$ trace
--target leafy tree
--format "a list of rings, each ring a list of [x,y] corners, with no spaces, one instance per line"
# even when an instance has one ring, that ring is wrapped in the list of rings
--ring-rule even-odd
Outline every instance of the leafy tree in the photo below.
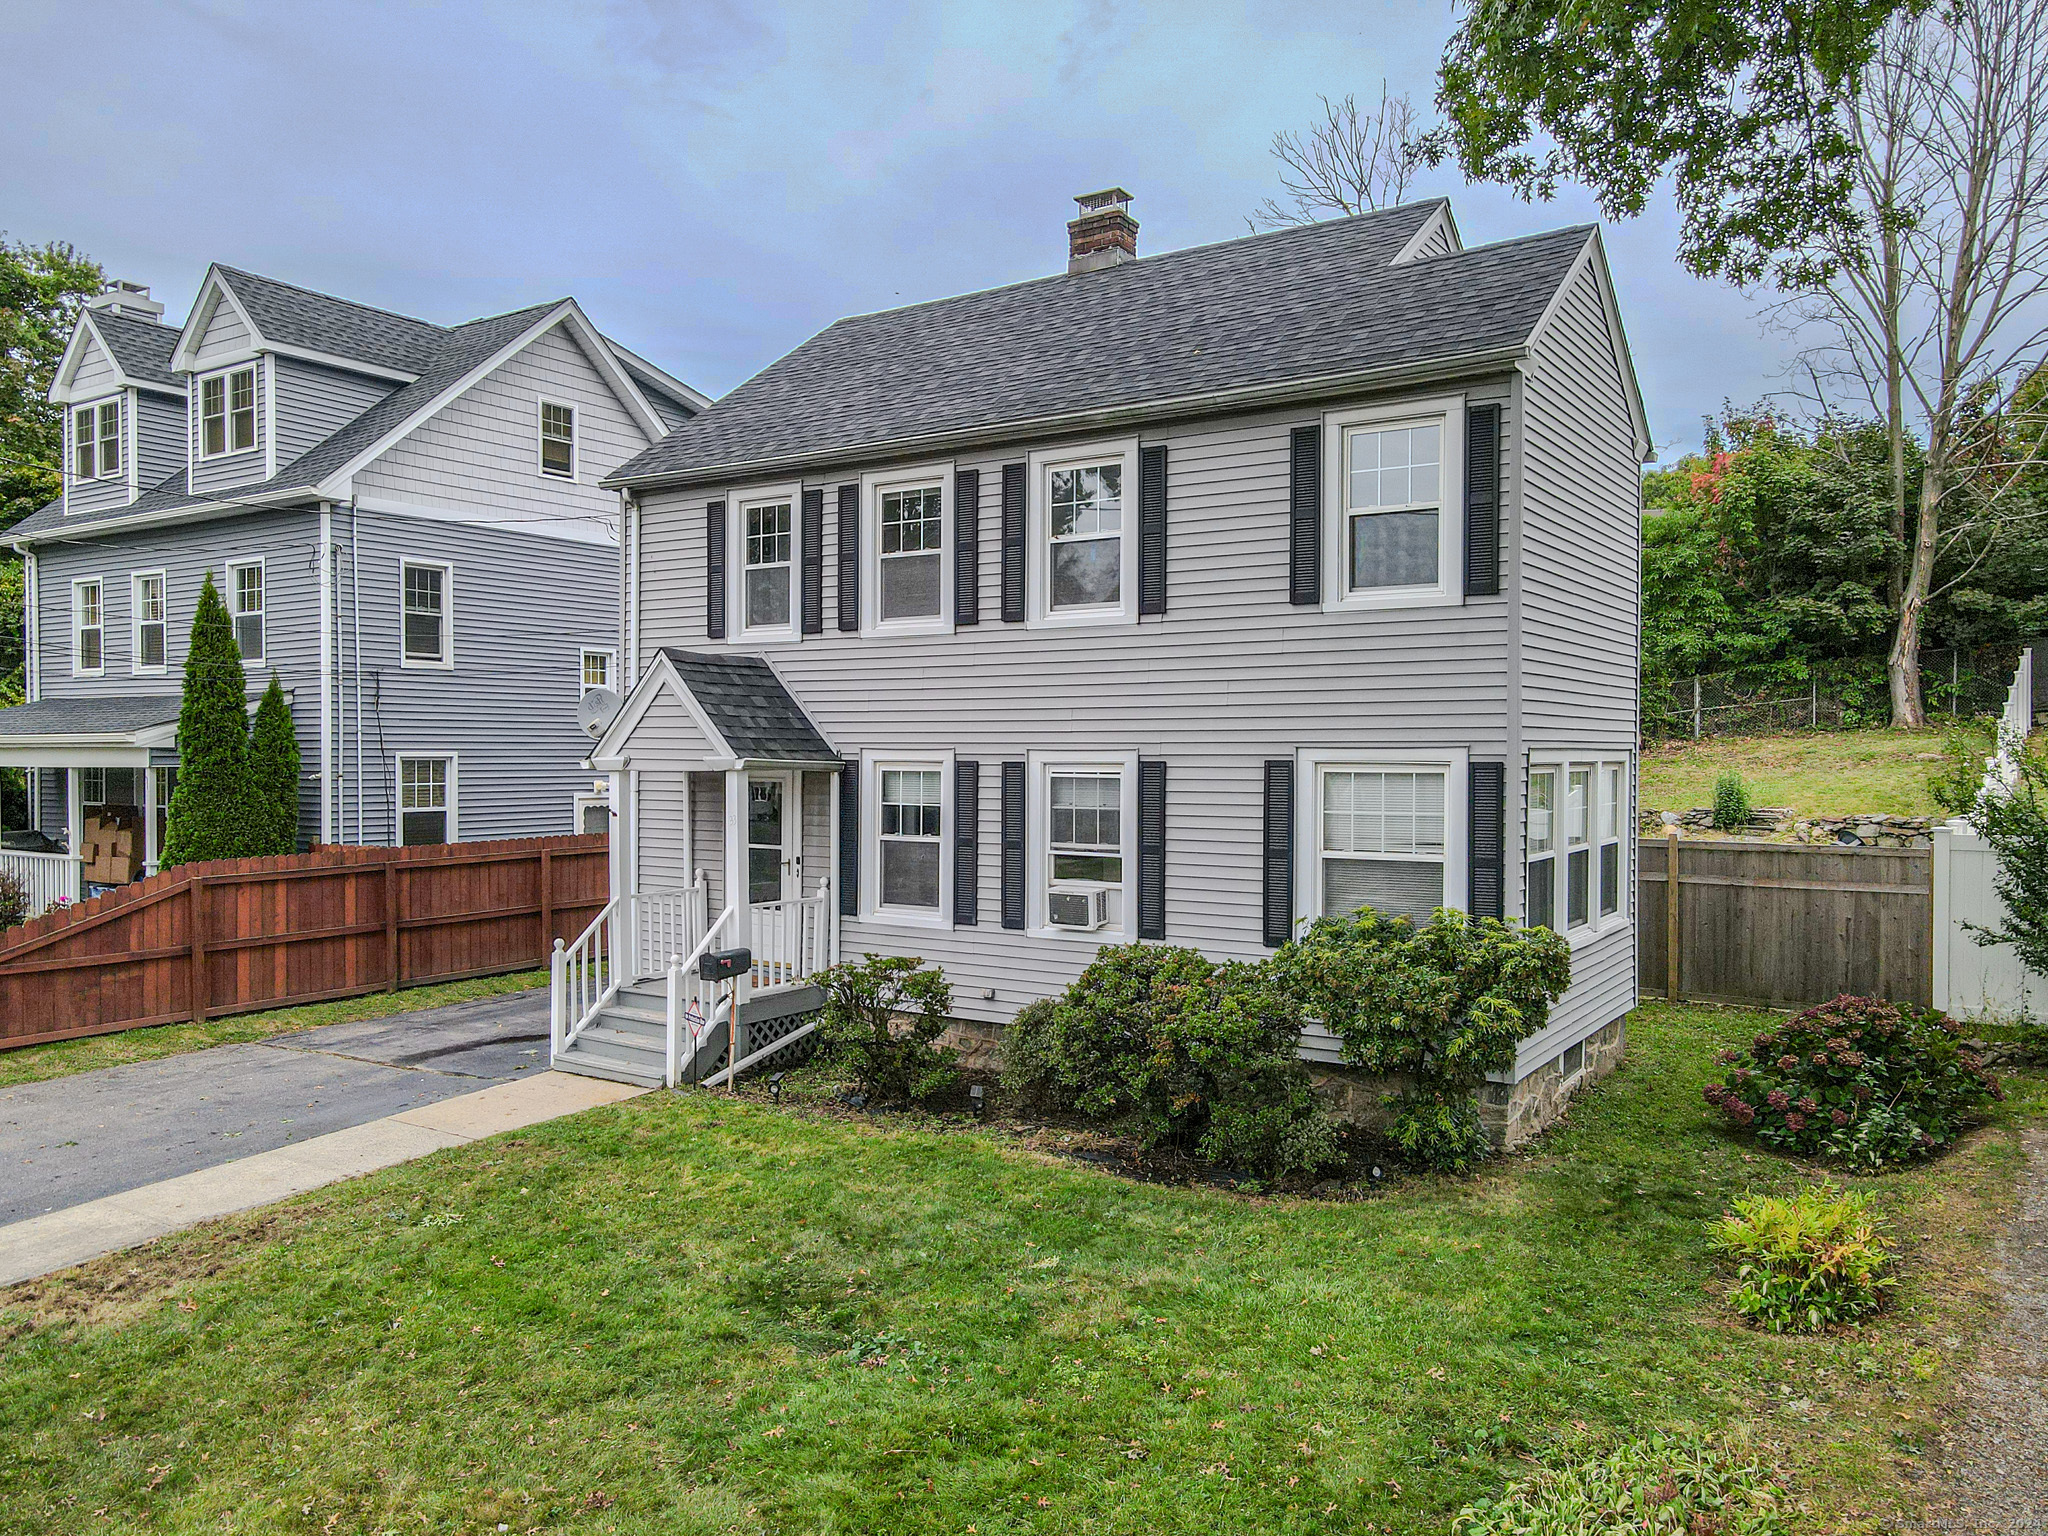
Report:
[[[289,705],[277,675],[274,671],[254,717],[247,763],[249,854],[256,856],[292,854],[298,850],[300,754]]]
[[[244,670],[229,616],[209,570],[203,584],[191,632],[177,732],[180,761],[178,777],[168,814],[167,838],[159,864],[166,869],[182,863],[247,856],[257,847],[248,812],[249,724]]]
[[[1562,180],[1590,187],[1609,218],[1636,217],[1664,177],[1671,177],[1682,220],[1679,258],[1694,272],[1751,284],[1773,273],[1787,252],[1856,225],[1850,198],[1854,149],[1837,108],[1855,89],[1887,19],[1917,0],[1581,0],[1565,6],[1540,0],[1470,0],[1441,64],[1437,102],[1447,121],[1427,141],[1433,156],[1455,156],[1468,178],[1504,183],[1526,198],[1549,198]]]
[[[0,235],[0,531],[4,531],[56,496],[61,487],[62,416],[46,395],[84,300],[103,291],[103,269],[67,245],[55,243],[38,246],[14,243]]]

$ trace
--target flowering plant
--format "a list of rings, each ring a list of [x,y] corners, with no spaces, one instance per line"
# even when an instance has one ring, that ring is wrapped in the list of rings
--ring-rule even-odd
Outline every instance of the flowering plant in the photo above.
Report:
[[[1909,1013],[1883,1000],[1843,995],[1757,1035],[1748,1051],[1725,1050],[1718,1059],[1726,1077],[1703,1090],[1706,1101],[1736,1127],[1751,1130],[1765,1145],[1871,1170],[1931,1154],[1952,1143],[1972,1115],[2003,1094],[1976,1054],[1963,1046],[1961,1024],[1940,1012]]]

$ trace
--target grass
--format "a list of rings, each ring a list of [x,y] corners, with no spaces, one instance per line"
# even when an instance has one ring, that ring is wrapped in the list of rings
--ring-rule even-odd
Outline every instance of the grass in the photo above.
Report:
[[[172,1055],[219,1045],[257,1041],[309,1028],[367,1020],[469,1000],[528,990],[548,984],[545,970],[465,980],[263,1012],[216,1018],[200,1023],[162,1025],[0,1052],[0,1088]]]
[[[1411,1178],[1356,1203],[1274,1200],[1136,1182],[1026,1149],[997,1128],[914,1118],[855,1119],[705,1093],[660,1094],[458,1149],[0,1296],[0,1503],[11,1531],[572,1532],[1443,1532],[1454,1510],[1526,1469],[1518,1453],[1573,1454],[1656,1429],[1724,1435],[1786,1469],[1809,1530],[1833,1529],[1914,1499],[1907,1477],[1992,1305],[1985,1259],[2021,1166],[2016,1125],[2048,1108],[2048,1086],[2023,1078],[1997,1121],[1941,1163],[1872,1182],[1908,1253],[1896,1308],[1867,1329],[1812,1339],[1760,1335],[1727,1316],[1703,1232],[1737,1192],[1792,1187],[1809,1173],[1712,1130],[1699,1098],[1714,1048],[1753,1032],[1758,1015],[1653,1005],[1634,1016],[1630,1058],[1539,1147],[1466,1182]]]
[[[1789,807],[1802,816],[1845,816],[1861,814],[1939,815],[1927,783],[1938,770],[1947,730],[1912,732],[1862,730],[1753,737],[1721,737],[1648,748],[1642,754],[1640,802],[1647,810],[1683,810],[1711,806],[1715,778],[1730,767],[1743,774],[1754,807]]]

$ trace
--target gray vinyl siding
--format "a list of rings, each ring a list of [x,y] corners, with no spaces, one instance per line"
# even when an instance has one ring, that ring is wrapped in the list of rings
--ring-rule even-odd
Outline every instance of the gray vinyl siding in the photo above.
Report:
[[[1521,594],[1523,642],[1519,675],[1526,749],[1633,757],[1637,741],[1639,625],[1639,466],[1617,338],[1610,328],[1597,273],[1587,265],[1568,284],[1552,324],[1537,340],[1522,383]],[[1632,922],[1580,943],[1573,953],[1573,982],[1542,1034],[1524,1043],[1518,1070],[1525,1073],[1630,1010],[1636,1003],[1635,929]],[[1625,890],[1634,899],[1633,783],[1630,814],[1624,822]],[[1515,817],[1517,841],[1526,823]]]
[[[188,437],[190,457],[189,488],[195,494],[221,491],[266,478],[267,412],[264,407],[266,385],[265,372],[272,362],[267,356],[236,367],[235,372],[244,366],[255,369],[256,433],[254,446],[248,450],[202,459],[200,450],[202,382],[209,372],[203,365],[192,376],[190,386],[191,407],[188,413]]]
[[[69,833],[68,795],[68,775],[62,769],[43,769],[36,772],[37,797],[33,812],[35,829],[58,841],[68,841]]]
[[[69,392],[72,401],[80,403],[108,394],[121,387],[119,370],[111,357],[100,345],[96,337],[88,331],[86,343],[72,378]]]
[[[216,300],[214,308],[201,335],[194,355],[202,371],[214,358],[230,356],[248,349],[253,339],[249,329],[232,303],[221,295]]]
[[[185,467],[187,462],[186,402],[183,396],[145,391],[136,391],[131,397],[137,408],[136,432],[138,484],[144,490],[154,487],[168,476]]]
[[[560,326],[535,340],[355,476],[357,496],[415,505],[480,508],[508,520],[580,519],[615,526],[619,499],[597,482],[650,442],[574,339]],[[577,462],[574,482],[539,473],[539,406],[542,399],[573,406],[576,414]]]
[[[277,371],[275,384],[277,463],[282,469],[395,389],[393,383],[285,356],[269,359]]]
[[[617,550],[605,546],[539,537],[526,531],[362,511],[352,541],[346,512],[336,512],[337,623],[341,662],[335,701],[343,792],[338,840],[388,844],[394,837],[398,756],[454,756],[457,760],[457,832],[464,841],[568,830],[576,794],[589,792],[594,774],[582,766],[591,743],[576,725],[582,647],[616,644]],[[408,558],[452,565],[453,669],[405,666],[400,649],[401,564]],[[352,569],[351,550],[360,545],[360,570]],[[360,614],[360,671],[355,648]]]
[[[63,466],[64,506],[67,513],[99,512],[125,505],[131,499],[127,458],[131,446],[132,392],[109,385],[107,389],[91,394],[74,387],[71,404],[64,406]],[[110,399],[118,402],[121,419],[120,438],[122,461],[119,473],[112,476],[81,479],[76,476],[76,411],[89,407],[96,408]]]
[[[689,775],[680,771],[646,771],[635,775],[638,810],[636,868],[652,873],[652,880],[642,879],[639,889],[651,891],[682,889],[689,884],[690,853],[687,840],[689,823]]]
[[[726,884],[724,876],[724,778],[718,773],[693,773],[688,776],[690,783],[690,823],[693,841],[695,870],[683,872],[683,879],[677,883],[686,883],[695,871],[702,871],[707,877],[710,907],[713,914],[723,909],[726,897]]]
[[[1262,762],[1308,749],[1467,750],[1476,758],[1506,757],[1512,645],[1505,598],[1484,598],[1444,607],[1330,614],[1288,603],[1288,429],[1321,418],[1321,409],[1175,424],[1137,435],[1169,447],[1169,612],[1125,626],[1047,630],[999,622],[1001,467],[1048,443],[958,460],[956,468],[981,468],[981,624],[943,636],[866,638],[837,631],[832,558],[827,554],[827,633],[760,649],[837,750],[852,753],[947,751],[981,762],[979,926],[971,930],[898,927],[866,919],[841,919],[841,953],[921,954],[946,966],[962,1016],[1004,1022],[1026,1001],[1064,987],[1089,963],[1100,940],[1042,937],[1000,928],[999,763],[1042,750],[1132,753],[1169,762],[1167,938],[1221,957],[1261,957]],[[641,521],[642,597],[638,654],[662,645],[718,650],[705,636],[703,527],[709,491],[647,496]],[[836,485],[858,478],[858,470],[808,481],[826,488],[825,549],[836,548]],[[1467,389],[1468,400],[1509,400],[1510,381],[1492,378]],[[707,825],[700,813],[699,867],[708,862]]]

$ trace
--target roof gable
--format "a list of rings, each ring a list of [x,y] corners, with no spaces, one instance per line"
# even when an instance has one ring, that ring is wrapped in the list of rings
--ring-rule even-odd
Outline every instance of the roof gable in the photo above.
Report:
[[[706,759],[727,762],[745,761],[837,765],[841,760],[762,656],[749,654],[709,654],[662,647],[651,659],[650,666],[593,751],[593,759],[614,760],[640,731],[690,725],[709,749]]]
[[[1445,206],[1435,200],[843,320],[801,345],[618,471],[612,484],[743,473],[813,460],[1096,421],[1115,411],[1156,410],[1187,402],[1506,354],[1523,346],[1592,234],[1587,226],[1395,263]]]
[[[82,311],[53,377],[48,398],[55,403],[67,403],[79,375],[96,352],[114,372],[117,386],[149,389],[183,395],[186,383],[170,369],[170,358],[180,333],[175,328],[91,308]]]

